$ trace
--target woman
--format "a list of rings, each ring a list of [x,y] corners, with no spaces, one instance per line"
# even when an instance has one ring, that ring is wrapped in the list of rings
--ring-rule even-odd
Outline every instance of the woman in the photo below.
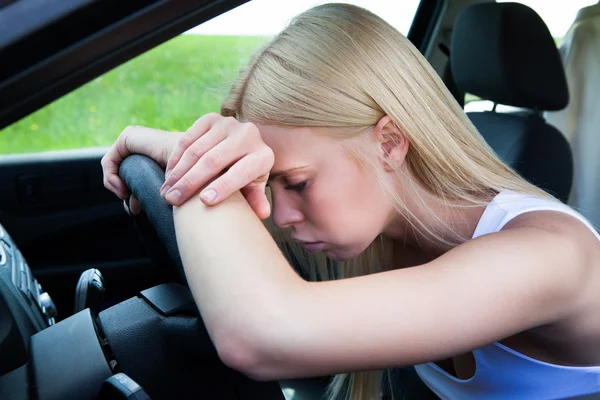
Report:
[[[167,169],[162,194],[173,205],[177,236],[188,282],[222,361],[254,378],[267,380],[377,370],[414,365],[423,381],[442,398],[558,398],[600,391],[600,238],[582,217],[521,178],[494,155],[425,59],[399,32],[370,12],[350,5],[330,4],[316,7],[296,17],[287,28],[259,51],[239,75],[219,114],[204,115],[183,135],[136,127],[127,128],[104,158],[105,186],[124,199],[129,194],[117,175],[119,163],[130,153],[147,154]],[[330,387],[330,395],[356,399],[376,398],[379,393],[380,372],[339,375]],[[276,239],[310,268],[311,283],[296,275],[260,220],[271,215]],[[339,262],[334,270],[327,268],[329,259]],[[272,209],[264,189],[267,184],[272,198]]]

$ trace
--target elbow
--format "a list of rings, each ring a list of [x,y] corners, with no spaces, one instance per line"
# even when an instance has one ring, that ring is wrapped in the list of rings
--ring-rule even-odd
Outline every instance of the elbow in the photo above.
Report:
[[[296,338],[298,326],[302,326],[298,319],[289,317],[298,314],[292,301],[296,296],[292,290],[287,290],[286,296],[268,297],[226,320],[222,320],[220,326],[212,332],[213,343],[221,360],[225,365],[242,373],[252,379],[258,381],[271,381],[281,379],[293,371]]]
[[[267,346],[263,345],[263,341],[255,335],[247,335],[221,334],[214,337],[214,343],[220,360],[228,367],[237,371],[256,381],[269,381],[278,379],[275,373],[276,369],[272,362],[273,358],[269,356]]]

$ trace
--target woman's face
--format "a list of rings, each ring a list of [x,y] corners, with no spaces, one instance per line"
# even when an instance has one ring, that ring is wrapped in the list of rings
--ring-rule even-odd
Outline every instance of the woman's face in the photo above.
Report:
[[[281,228],[291,228],[292,237],[308,251],[324,251],[331,259],[344,260],[358,256],[381,233],[392,216],[393,210],[391,201],[379,184],[373,173],[362,166],[341,147],[344,140],[325,135],[320,130],[309,128],[286,128],[256,124],[265,143],[274,151],[275,161],[269,180],[273,202],[272,217],[275,224]]]

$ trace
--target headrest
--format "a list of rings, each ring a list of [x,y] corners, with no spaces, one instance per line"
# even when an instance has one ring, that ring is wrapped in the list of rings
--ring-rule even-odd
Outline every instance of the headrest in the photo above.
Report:
[[[459,89],[496,103],[520,107],[552,111],[561,110],[567,106],[569,98],[565,74],[561,59],[553,39],[546,25],[536,12],[524,5],[516,3],[487,3],[473,5],[464,9],[458,18],[453,31],[450,57],[452,74]]]

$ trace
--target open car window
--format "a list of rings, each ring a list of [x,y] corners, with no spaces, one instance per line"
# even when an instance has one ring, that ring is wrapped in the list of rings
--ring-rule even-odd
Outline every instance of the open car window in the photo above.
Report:
[[[165,130],[180,131],[187,129],[195,119],[208,112],[218,111],[220,103],[240,68],[247,62],[254,51],[282,29],[293,16],[315,5],[328,2],[315,0],[253,0],[204,23],[152,49],[104,74],[2,130],[0,134],[0,154],[29,153],[106,146],[112,144],[120,132],[128,125],[143,125]],[[403,33],[407,35],[421,0],[390,1],[386,0],[354,0],[349,2],[366,8],[380,15]]]

